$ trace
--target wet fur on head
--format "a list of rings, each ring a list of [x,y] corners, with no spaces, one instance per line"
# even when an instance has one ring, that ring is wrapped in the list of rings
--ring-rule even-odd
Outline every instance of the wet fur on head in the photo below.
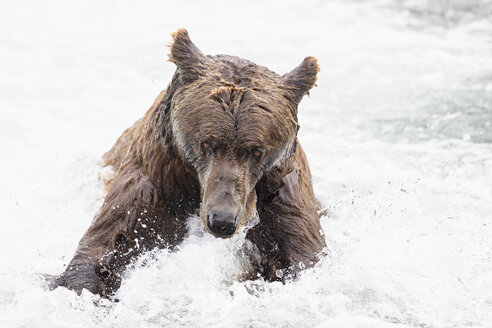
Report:
[[[300,65],[290,72],[282,76],[242,58],[227,55],[205,56],[191,41],[186,30],[180,29],[174,33],[169,58],[177,67],[177,78],[182,84],[176,90],[171,107],[171,124],[178,151],[196,171],[201,188],[200,217],[207,228],[207,211],[214,207],[222,207],[218,203],[227,201],[209,190],[222,187],[213,181],[220,179],[230,180],[233,196],[231,208],[238,211],[238,228],[254,214],[256,198],[255,186],[261,177],[273,167],[290,157],[295,149],[295,142],[298,128],[297,117],[297,105],[304,95],[314,86],[319,68],[315,57],[307,57]],[[212,166],[217,165],[217,157],[221,159],[220,163],[233,166],[229,177],[213,170]],[[256,148],[261,149],[263,158],[257,162],[249,160],[246,153]],[[213,143],[214,155],[208,157],[203,155],[202,143]],[[226,194],[230,191],[219,191]]]

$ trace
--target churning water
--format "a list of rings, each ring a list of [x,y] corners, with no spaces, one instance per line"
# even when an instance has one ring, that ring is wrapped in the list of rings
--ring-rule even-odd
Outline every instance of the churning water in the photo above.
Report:
[[[46,2],[2,1],[0,7],[0,327],[454,327],[492,327],[492,0],[433,0],[311,1],[253,1],[229,2],[207,1],[104,1]],[[172,76],[174,65],[165,62],[170,32],[186,26],[193,40],[207,54],[227,53],[244,57],[284,74],[310,55],[318,56],[321,67],[318,85],[300,105],[300,140],[311,164],[316,192],[329,211],[322,221],[327,243],[327,255],[315,268],[305,271],[299,280],[286,283],[238,282],[234,279],[241,265],[241,236],[223,241],[204,234],[195,220],[190,218],[191,233],[175,254],[163,250],[139,260],[135,269],[129,270],[115,304],[86,293],[79,297],[64,288],[48,292],[37,273],[61,273],[102,201],[103,192],[96,176],[101,172],[98,160],[127,126],[140,117]]]

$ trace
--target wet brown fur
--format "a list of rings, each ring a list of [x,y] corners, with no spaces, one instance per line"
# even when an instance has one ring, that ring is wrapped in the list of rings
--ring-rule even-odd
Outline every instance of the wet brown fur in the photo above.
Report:
[[[195,213],[200,213],[204,224],[208,203],[220,206],[220,196],[214,192],[219,186],[212,181],[229,180],[236,198],[229,200],[238,205],[240,225],[245,223],[257,211],[261,221],[247,232],[247,237],[259,250],[261,259],[256,268],[257,275],[269,280],[279,280],[278,269],[294,273],[303,267],[313,265],[325,245],[319,221],[320,205],[313,192],[309,167],[304,153],[297,140],[297,105],[315,83],[318,66],[315,58],[309,56],[294,71],[282,76],[241,58],[226,55],[204,56],[190,40],[186,30],[181,29],[173,34],[170,59],[178,68],[166,90],[162,91],[144,117],[125,130],[116,143],[103,157],[103,165],[111,167],[114,172],[105,182],[108,192],[103,204],[81,241],[75,254],[65,272],[52,282],[52,288],[61,285],[79,292],[84,288],[94,293],[107,297],[119,288],[122,270],[139,254],[157,247],[174,247],[183,239],[186,232],[185,219]],[[218,155],[208,158],[198,150],[205,136],[214,143]],[[243,154],[259,144],[266,155],[260,161],[254,162]]]

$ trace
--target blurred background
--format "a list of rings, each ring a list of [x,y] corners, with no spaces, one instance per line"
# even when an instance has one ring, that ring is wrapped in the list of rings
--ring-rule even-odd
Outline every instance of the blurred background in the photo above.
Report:
[[[181,1],[1,1],[0,6],[0,241],[0,326],[9,327],[291,327],[491,327],[492,317],[492,0],[431,0]],[[190,218],[191,233],[177,253],[158,251],[140,260],[148,265],[129,270],[115,304],[86,293],[79,297],[67,290],[47,291],[37,273],[61,273],[102,202],[103,192],[98,180],[100,156],[110,148],[121,132],[144,114],[160,91],[165,88],[176,68],[167,59],[171,31],[184,26],[197,46],[206,54],[227,54],[241,56],[283,75],[309,56],[317,56],[321,69],[317,85],[299,106],[300,140],[310,161],[316,193],[329,211],[322,221],[329,253],[314,269],[307,270],[299,280],[285,284],[254,282],[239,283],[234,279],[241,262],[242,235],[226,241],[211,238]]]

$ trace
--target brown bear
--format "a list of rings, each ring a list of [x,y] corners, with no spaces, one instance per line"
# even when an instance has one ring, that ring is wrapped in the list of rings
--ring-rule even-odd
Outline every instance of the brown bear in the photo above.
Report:
[[[173,40],[170,49],[170,61],[176,65],[177,69],[167,89],[161,92],[143,118],[124,131],[115,144],[103,157],[103,165],[112,167],[114,174],[107,182],[108,192],[103,204],[91,225],[81,240],[74,256],[63,274],[51,280],[51,287],[64,286],[79,293],[85,288],[91,292],[108,298],[120,287],[122,270],[138,255],[155,248],[175,247],[186,235],[186,219],[195,213],[199,215],[207,231],[217,237],[227,238],[233,235],[257,213],[260,221],[246,233],[246,237],[258,250],[260,258],[251,277],[264,277],[266,281],[279,280],[317,262],[319,254],[326,245],[319,221],[320,202],[314,197],[309,167],[304,153],[297,139],[298,125],[297,112],[299,102],[315,83],[319,69],[316,58],[307,57],[297,68],[282,76],[244,59],[226,55],[206,56],[192,43],[186,30],[180,29],[172,34]]]

